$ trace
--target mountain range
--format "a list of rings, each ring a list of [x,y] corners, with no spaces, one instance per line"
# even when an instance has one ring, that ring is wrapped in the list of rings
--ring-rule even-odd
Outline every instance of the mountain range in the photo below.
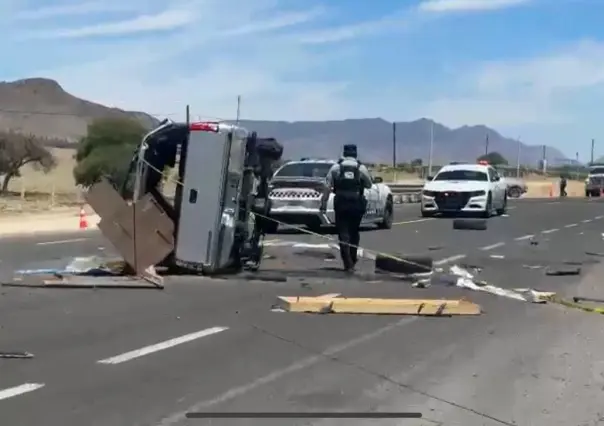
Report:
[[[391,163],[393,159],[393,129],[396,128],[396,161],[400,163],[420,159],[427,164],[430,154],[430,139],[433,134],[433,164],[442,164],[453,161],[473,161],[486,151],[488,138],[488,150],[500,152],[511,164],[516,164],[520,151],[520,163],[534,167],[543,156],[543,146],[528,145],[503,136],[495,130],[483,125],[468,126],[452,129],[426,118],[413,121],[392,123],[380,118],[366,118],[335,121],[299,121],[295,122],[246,120],[240,122],[243,126],[265,137],[274,137],[285,146],[285,158],[292,159],[303,157],[334,157],[339,155],[343,144],[353,143],[358,146],[360,157],[367,162]],[[30,78],[9,82],[0,82],[0,129],[10,129],[47,137],[60,138],[73,142],[85,134],[88,123],[96,118],[105,117],[124,117],[136,119],[149,128],[157,124],[157,119],[143,112],[129,111],[108,107],[78,98],[68,93],[54,80],[43,78]],[[546,157],[551,165],[566,158],[560,151],[546,146]]]

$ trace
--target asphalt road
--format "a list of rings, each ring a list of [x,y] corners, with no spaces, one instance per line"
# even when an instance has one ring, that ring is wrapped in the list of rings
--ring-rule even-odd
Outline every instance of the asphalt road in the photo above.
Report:
[[[276,258],[267,260],[264,271],[281,271],[291,279],[287,282],[179,278],[168,282],[167,290],[68,290],[0,288],[0,351],[30,351],[35,359],[0,359],[0,416],[5,424],[25,426],[163,426],[205,424],[218,425],[383,425],[592,425],[602,421],[601,396],[604,380],[602,316],[550,304],[537,305],[439,285],[417,290],[400,281],[347,279],[331,269],[339,263],[295,253],[285,246],[267,249]],[[523,201],[514,202],[508,216],[491,218],[487,231],[454,231],[450,219],[421,219],[416,205],[398,207],[393,230],[363,232],[362,245],[372,250],[402,254],[430,254],[443,267],[464,262],[482,267],[481,278],[505,288],[530,287],[568,295],[604,296],[600,281],[604,268],[584,252],[604,252],[604,205],[599,200]],[[270,311],[278,295],[322,295],[332,293],[350,297],[451,298],[465,297],[480,304],[486,312],[480,317],[434,318],[291,314]],[[16,269],[55,267],[76,256],[110,253],[112,248],[95,232],[28,238],[6,238],[0,249],[0,269],[5,282]],[[391,420],[247,419],[184,419],[188,411],[297,411],[419,411],[425,419]],[[582,276],[545,277],[543,266],[561,266],[565,261],[582,262]],[[270,239],[323,243],[329,235],[321,237],[282,233]]]

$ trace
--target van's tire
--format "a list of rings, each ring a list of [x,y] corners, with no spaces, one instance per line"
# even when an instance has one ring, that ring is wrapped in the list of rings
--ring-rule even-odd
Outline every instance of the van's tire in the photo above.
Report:
[[[410,256],[396,255],[400,260],[395,259],[381,255],[377,255],[375,261],[375,268],[377,272],[386,272],[405,275],[430,273],[433,269],[433,258],[426,256]]]
[[[453,229],[460,230],[478,230],[482,231],[487,229],[487,220],[483,219],[473,219],[457,218],[459,219],[454,219],[453,224]]]
[[[394,215],[393,208],[393,200],[391,195],[389,195],[386,204],[382,221],[378,223],[378,229],[391,229],[393,224]]]

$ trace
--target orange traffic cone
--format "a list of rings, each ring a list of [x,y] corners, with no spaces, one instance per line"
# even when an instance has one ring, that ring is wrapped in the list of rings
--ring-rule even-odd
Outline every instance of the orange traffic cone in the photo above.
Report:
[[[81,207],[79,215],[79,229],[86,229],[88,228],[88,224],[84,207]]]

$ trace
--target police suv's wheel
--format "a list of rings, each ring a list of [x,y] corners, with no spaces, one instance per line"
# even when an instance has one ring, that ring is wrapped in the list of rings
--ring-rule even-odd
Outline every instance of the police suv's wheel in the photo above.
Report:
[[[590,191],[586,190],[585,193],[585,197],[588,198],[589,198],[591,194]]]
[[[503,204],[501,208],[496,210],[498,215],[503,215],[506,213],[507,207],[507,195],[505,195],[504,198]]]
[[[427,211],[421,210],[421,216],[424,218],[429,218],[434,216],[434,213],[430,211]]]
[[[490,193],[488,194],[487,203],[485,207],[485,211],[482,213],[482,217],[485,218],[489,218],[491,217],[493,212],[492,199],[492,194]]]
[[[391,229],[393,224],[393,202],[391,197],[389,197],[386,203],[386,205],[384,210],[383,219],[378,225],[379,229]]]

